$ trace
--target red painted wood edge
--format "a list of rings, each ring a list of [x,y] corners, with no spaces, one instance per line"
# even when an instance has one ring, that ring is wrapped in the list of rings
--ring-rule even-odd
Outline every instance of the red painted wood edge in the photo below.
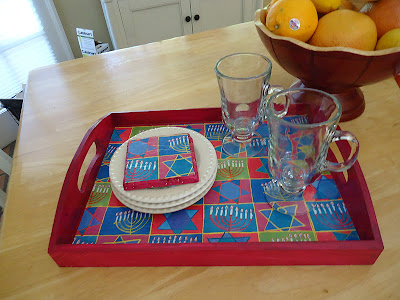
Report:
[[[85,135],[76,152],[72,160],[66,175],[60,195],[53,226],[49,249],[56,244],[61,243],[72,243],[71,238],[75,233],[85,207],[103,158],[113,131],[113,126],[111,116],[107,115],[96,122],[91,127]],[[94,142],[96,145],[96,155],[92,160],[84,177],[80,191],[78,188],[78,179],[80,170],[88,152]]]
[[[394,76],[395,79],[400,89],[400,74],[398,74]]]
[[[109,245],[73,245],[72,242],[90,193],[113,131],[116,126],[143,126],[167,124],[217,122],[221,121],[221,108],[207,108],[176,111],[163,111],[116,113],[111,113],[97,121],[87,132],[77,150],[68,169],[60,196],[50,240],[48,252],[59,266],[172,266],[195,265],[201,266],[214,265],[316,265],[373,264],[384,249],[369,192],[358,162],[349,170],[349,180],[346,184],[342,173],[332,173],[335,181],[340,183],[339,188],[353,220],[358,224],[357,230],[361,230],[364,240],[358,241],[332,242],[274,243],[236,243],[233,248],[231,243],[215,244],[205,244],[153,245],[149,244]],[[81,190],[76,186],[82,164],[92,143],[96,144],[97,151],[85,175]],[[349,147],[339,145],[339,149],[345,158]]]
[[[272,243],[233,243],[223,243],[226,245],[210,244],[186,244],[170,245],[166,244],[154,245],[95,245],[58,245],[51,254],[54,260],[62,267],[125,266],[236,266],[269,265],[352,265],[371,264],[375,262],[379,254],[373,241],[350,241],[337,243],[327,242]]]

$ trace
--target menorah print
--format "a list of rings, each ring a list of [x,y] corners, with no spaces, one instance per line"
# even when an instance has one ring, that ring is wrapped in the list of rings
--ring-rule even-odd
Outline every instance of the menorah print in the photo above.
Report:
[[[72,243],[73,244],[82,244],[80,245],[84,244],[95,244],[95,242],[87,242],[85,243],[85,241],[81,241],[81,239],[77,239],[75,236],[74,239]]]
[[[289,194],[282,192],[281,188],[280,187],[275,180],[270,180],[272,181],[266,182],[261,184],[261,186],[265,195],[270,197],[278,201],[285,201],[290,200],[291,196]]]
[[[139,159],[135,159],[137,160],[129,160],[126,165],[126,170],[125,181],[133,182],[138,181],[142,181],[147,179],[156,171],[157,165],[157,161],[146,161]]]
[[[162,237],[158,236],[154,236],[150,243],[158,244],[161,243],[165,244],[168,243],[198,243],[199,241],[198,237],[197,236],[193,237],[183,236],[185,237],[175,235],[173,236],[169,236],[168,238],[165,236]]]
[[[94,204],[99,202],[104,199],[108,196],[110,190],[110,186],[105,184],[95,184],[93,188],[90,196],[88,202],[88,204]]]
[[[217,170],[217,174],[222,177],[231,180],[236,177],[240,175],[244,170],[245,166],[244,165],[244,160],[232,159],[234,160],[225,160],[218,162]]]
[[[336,230],[343,229],[348,229],[353,227],[351,219],[343,202],[338,202],[335,204],[332,200],[331,202],[321,203],[316,203],[318,204],[313,203],[311,204],[312,212],[318,221],[325,226]]]
[[[228,130],[226,126],[222,124],[214,124],[209,126],[208,125],[205,136],[206,137],[211,140],[222,140],[227,133]]]
[[[267,139],[265,138],[253,138],[251,141],[252,146],[255,148],[265,147],[267,144]]]
[[[303,116],[296,116],[298,117],[291,118],[290,121],[291,123],[302,124],[308,124],[309,122],[307,117]]]
[[[119,148],[115,146],[111,146],[109,145],[107,149],[106,153],[104,157],[104,161],[108,161],[111,160],[112,157],[114,153],[114,152]]]
[[[276,240],[273,238],[271,238],[271,242],[305,242],[312,241],[310,234],[303,233],[289,233],[286,237],[276,238]]]
[[[351,222],[352,214],[348,202],[343,202],[337,184],[332,178],[329,172],[324,173],[320,181],[307,187],[304,193],[294,198],[285,199],[280,187],[268,168],[268,152],[267,147],[269,130],[266,123],[261,124],[257,130],[261,137],[254,136],[251,144],[247,144],[238,151],[239,156],[235,157],[226,155],[221,148],[221,143],[228,130],[222,122],[217,121],[204,124],[174,124],[170,126],[190,127],[210,140],[217,154],[218,162],[215,182],[207,195],[190,207],[177,212],[166,214],[143,214],[123,205],[112,193],[109,170],[109,160],[121,145],[131,139],[132,148],[126,150],[126,157],[123,183],[127,189],[147,188],[162,180],[174,182],[171,178],[177,174],[184,179],[194,168],[191,153],[181,153],[179,149],[186,150],[188,145],[192,147],[190,135],[180,133],[166,136],[153,136],[146,138],[134,137],[139,133],[154,126],[125,127],[115,127],[113,136],[103,153],[104,157],[80,221],[71,242],[77,246],[90,248],[89,244],[113,244],[116,248],[128,243],[135,248],[150,245],[155,248],[170,245],[170,247],[197,247],[196,244],[244,242],[258,244],[263,247],[262,243],[288,243],[293,243],[309,245],[310,241],[317,243],[359,240],[356,228]],[[302,146],[310,146],[310,136],[292,132],[294,136],[293,141],[288,140],[287,147],[301,147],[305,155],[308,150]],[[288,118],[287,121],[300,124],[307,123],[307,118]],[[255,157],[248,156],[257,153]]]
[[[229,206],[228,205],[224,206],[217,206],[214,212],[214,206],[211,206],[209,214],[209,218],[215,226],[224,231],[230,232],[233,231],[242,231],[246,229],[251,223],[254,217],[253,210],[251,209],[246,209],[235,207],[235,209],[233,205]]]
[[[175,151],[181,153],[190,153],[190,148],[188,136],[178,136],[180,137],[170,139],[168,140],[169,144],[169,147]]]
[[[131,234],[138,231],[144,227],[149,221],[151,218],[151,214],[143,213],[135,211],[130,210],[122,212],[116,213],[116,216],[114,224],[119,230],[126,233]]]

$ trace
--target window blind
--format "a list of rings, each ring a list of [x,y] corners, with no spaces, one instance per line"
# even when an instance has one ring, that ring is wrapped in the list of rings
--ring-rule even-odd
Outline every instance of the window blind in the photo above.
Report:
[[[10,98],[22,90],[22,84],[26,83],[29,72],[36,68],[52,64],[57,62],[56,57],[51,47],[42,25],[39,17],[31,0],[0,0],[0,98]]]

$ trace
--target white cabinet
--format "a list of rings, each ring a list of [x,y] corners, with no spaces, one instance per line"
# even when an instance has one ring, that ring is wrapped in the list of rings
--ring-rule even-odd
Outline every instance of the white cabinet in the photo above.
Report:
[[[143,44],[198,32],[227,26],[253,20],[254,13],[256,9],[261,8],[263,4],[263,0],[101,0],[104,14],[113,44],[115,49],[123,48],[136,45]]]

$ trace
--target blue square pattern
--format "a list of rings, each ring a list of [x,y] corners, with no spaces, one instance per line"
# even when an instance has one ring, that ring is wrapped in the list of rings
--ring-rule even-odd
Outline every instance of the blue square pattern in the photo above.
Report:
[[[209,205],[205,206],[204,210],[204,233],[231,232],[257,232],[257,226],[255,218],[255,213],[253,204],[228,204],[226,205]]]
[[[178,135],[163,137],[159,137],[159,156],[173,155],[185,153],[190,153],[190,146],[187,134],[181,134],[183,135]]]
[[[129,234],[127,235],[136,234],[149,234],[151,226],[152,220],[152,214],[142,213],[133,210],[126,207],[117,207],[115,208],[109,207],[105,215],[99,235],[114,235]]]

